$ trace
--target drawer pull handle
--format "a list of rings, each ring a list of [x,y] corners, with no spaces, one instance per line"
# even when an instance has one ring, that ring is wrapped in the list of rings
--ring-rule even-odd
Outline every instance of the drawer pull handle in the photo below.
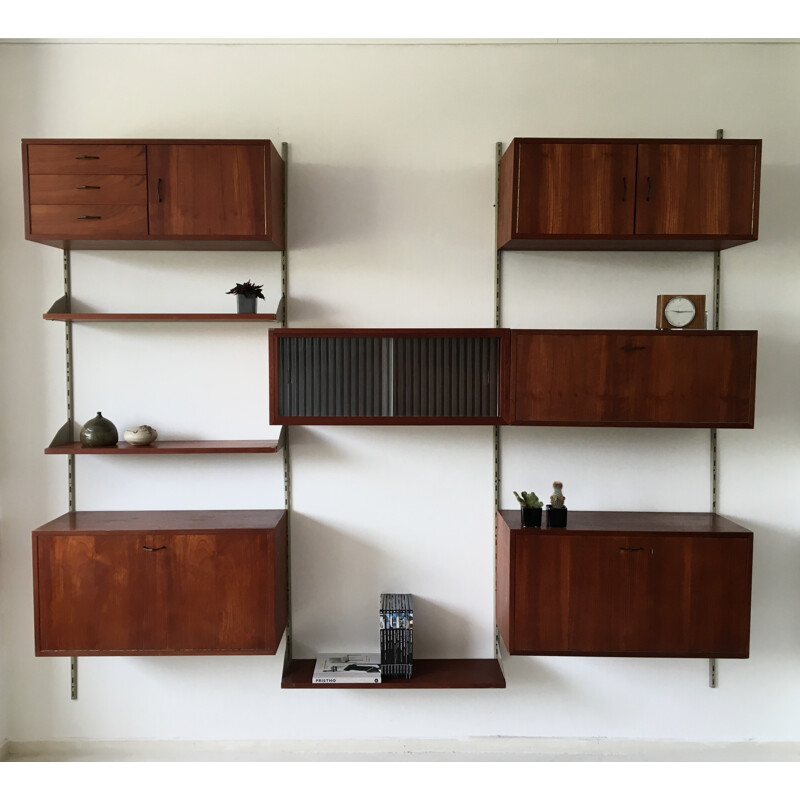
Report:
[[[143,549],[147,551],[153,552],[162,550],[166,549],[166,546],[154,547],[143,546],[142,550]]]
[[[651,178],[648,176],[646,180],[647,184],[647,192],[646,201],[648,202],[650,201],[651,193]]]
[[[79,155],[74,158],[77,160],[99,160],[100,158],[99,156],[93,155]]]
[[[632,552],[643,551],[645,547],[621,547],[618,549],[622,552]]]
[[[80,185],[76,187],[76,189],[80,190],[93,189],[98,190],[102,187],[95,185]]]
[[[157,194],[158,202],[161,203],[163,199],[162,196],[162,185],[163,181],[160,177],[157,181]]]
[[[646,346],[624,345],[620,348],[625,351],[632,351],[643,350],[647,349]]]
[[[623,186],[622,201],[622,202],[626,202],[627,190],[627,180],[624,176],[622,179]]]
[[[77,219],[82,220],[99,220],[103,218],[100,216],[88,215],[82,215],[77,217]]]

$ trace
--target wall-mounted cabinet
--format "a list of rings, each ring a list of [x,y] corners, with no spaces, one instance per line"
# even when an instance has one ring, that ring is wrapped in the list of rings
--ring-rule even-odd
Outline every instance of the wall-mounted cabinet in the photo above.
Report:
[[[642,331],[462,329],[416,330],[275,329],[270,331],[270,396],[271,424],[493,424],[656,427],[754,427],[757,331]]]
[[[284,250],[284,163],[270,140],[101,140],[25,139],[22,144],[27,239],[65,249]]]
[[[285,511],[192,511],[70,512],[33,531],[35,640],[37,656],[251,654],[275,654],[287,621],[287,532]]]
[[[757,240],[758,228],[761,140],[561,139],[514,138],[500,160],[497,248],[508,250],[719,250]]]
[[[569,512],[568,529],[521,528],[519,511],[502,511],[497,516],[497,563],[496,602],[498,627],[510,655],[554,655],[748,658],[749,648],[753,532],[711,513]]]
[[[512,363],[510,393],[511,424],[533,425],[752,428],[754,423],[757,331],[687,331],[513,330],[511,338]]]
[[[509,346],[509,331],[497,329],[274,329],[270,333],[270,419],[272,424],[501,424],[504,418],[503,405]]]

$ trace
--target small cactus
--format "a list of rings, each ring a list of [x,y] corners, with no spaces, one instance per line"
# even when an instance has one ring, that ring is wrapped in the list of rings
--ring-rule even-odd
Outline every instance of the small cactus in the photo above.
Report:
[[[522,507],[537,508],[542,508],[543,504],[534,492],[528,492],[522,491],[520,496],[515,490],[514,494]]]

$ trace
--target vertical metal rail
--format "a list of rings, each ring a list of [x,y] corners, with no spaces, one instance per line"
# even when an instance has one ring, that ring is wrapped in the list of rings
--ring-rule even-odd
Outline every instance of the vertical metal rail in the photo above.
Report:
[[[713,427],[710,431],[711,511],[715,515],[718,511],[718,452],[717,429]],[[715,250],[713,256],[712,320],[712,330],[719,330],[720,314],[720,287],[721,263],[720,250]],[[716,659],[712,657],[709,661],[709,688],[718,688],[718,668]],[[723,129],[717,129],[716,134],[716,139],[723,139],[724,135]]]
[[[500,452],[500,427],[496,424],[493,428],[493,470],[494,492],[494,512],[492,520],[495,548],[494,546],[493,603],[493,616],[495,624],[495,656],[502,669],[502,653],[500,645],[500,637],[496,622],[497,545],[497,514],[500,508],[500,481],[501,477]],[[495,200],[494,204],[495,218],[494,254],[495,258],[494,283],[494,328],[501,328],[502,310],[501,304],[502,294],[502,271],[501,254],[497,246],[498,242],[497,231],[498,223],[499,201],[500,160],[503,152],[503,142],[497,142],[495,146]],[[502,405],[502,386],[498,386],[498,404]],[[502,375],[502,366],[497,372]]]
[[[285,653],[284,662],[291,661],[292,656],[291,571],[291,519],[292,497],[290,444],[290,432],[289,427],[285,426],[283,432],[283,466],[284,488],[284,502],[287,518],[287,620]],[[287,142],[281,142],[281,153],[284,164],[284,193],[283,200],[284,222],[284,246],[281,256],[281,295],[283,307],[283,313],[280,322],[281,327],[288,327],[289,312],[288,255],[288,188],[289,146]]]
[[[73,340],[72,321],[68,319],[65,323],[65,347],[67,423],[66,429],[71,438],[74,428]],[[71,310],[71,260],[70,251],[65,249],[63,253],[63,284],[65,300],[65,309],[68,314]],[[68,476],[68,510],[73,513],[76,509],[75,490],[75,455],[69,453],[67,462]],[[72,656],[70,660],[70,696],[72,700],[78,700],[78,666],[77,657]]]

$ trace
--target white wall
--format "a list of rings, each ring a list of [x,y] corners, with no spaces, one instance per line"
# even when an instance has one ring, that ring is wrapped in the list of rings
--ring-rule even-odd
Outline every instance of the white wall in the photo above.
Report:
[[[798,539],[798,333],[797,208],[800,185],[798,45],[699,44],[449,45],[5,45],[0,46],[3,139],[0,151],[2,359],[0,550],[9,738],[14,740],[159,738],[226,739],[515,736],[640,738],[711,741],[800,739]],[[30,530],[66,509],[66,464],[41,452],[64,418],[63,327],[40,316],[61,291],[61,252],[24,241],[19,139],[23,137],[266,137],[289,142],[290,325],[299,326],[492,326],[494,144],[517,136],[712,137],[720,126],[730,138],[764,138],[760,241],[723,253],[722,327],[760,330],[756,430],[720,432],[721,512],[756,531],[750,660],[721,662],[720,689],[709,690],[705,660],[512,658],[505,661],[508,689],[501,691],[330,693],[279,690],[281,658],[82,658],[79,702],[69,701],[67,660],[33,658]],[[295,655],[309,656],[319,649],[374,648],[377,595],[384,590],[412,591],[418,600],[418,656],[491,657],[493,650],[492,436],[489,428],[313,428],[293,429],[294,504],[292,548]],[[259,437],[268,434],[266,332],[245,326],[75,325],[76,417],[82,422],[100,409],[120,427],[147,421],[168,436]],[[707,431],[528,429],[503,429],[502,503],[513,508],[512,488],[542,490],[560,478],[572,509],[706,510],[709,506]],[[504,258],[504,326],[652,328],[657,293],[710,293],[711,254],[508,253]],[[99,456],[77,460],[78,508],[279,507],[283,503],[281,458],[261,456],[123,460]],[[73,255],[73,295],[89,309],[227,310],[232,282],[251,278],[275,288],[280,261],[275,254],[96,253]]]

